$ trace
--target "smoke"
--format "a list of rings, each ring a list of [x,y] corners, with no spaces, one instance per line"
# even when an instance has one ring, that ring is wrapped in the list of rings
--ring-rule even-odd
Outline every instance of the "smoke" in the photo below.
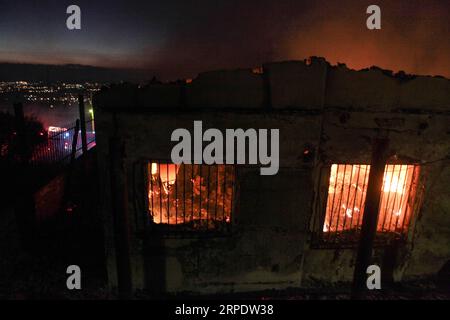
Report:
[[[286,49],[284,53],[290,58],[296,58],[300,56],[316,55],[325,56],[331,63],[344,62],[350,67],[358,69],[375,65],[396,71],[401,70],[411,73],[450,76],[450,71],[448,58],[450,51],[448,37],[448,22],[447,15],[449,7],[449,2],[428,1],[392,2],[382,1],[378,2],[382,12],[382,30],[369,31],[365,27],[365,14],[366,4],[351,4],[355,1],[346,1],[337,6],[331,7],[333,15],[326,15],[322,12],[315,12],[315,22],[310,23],[310,28],[303,29],[297,28],[291,36],[286,39]]]
[[[46,130],[49,126],[58,126],[63,127],[68,125],[73,126],[75,121],[79,118],[78,107],[76,106],[66,107],[58,105],[56,108],[52,109],[47,106],[43,105],[28,103],[24,103],[24,112],[25,116],[31,119],[36,119],[42,123]],[[8,113],[13,115],[14,111],[12,105],[13,104],[8,104],[0,103],[0,112]]]
[[[77,2],[82,8],[82,31],[70,32],[65,28],[65,7],[70,1],[54,1],[46,0],[27,3],[0,2],[0,30],[4,31],[0,40],[0,60],[7,61],[58,64],[71,63],[109,67],[145,69],[150,76],[155,74],[164,79],[194,77],[198,72],[219,69],[260,66],[264,62],[302,59],[312,56],[322,56],[332,63],[342,62],[355,69],[367,68],[374,65],[395,71],[402,70],[409,73],[450,76],[449,8],[450,2],[438,0],[379,0],[375,2],[359,0],[214,0],[123,1],[103,0],[95,1],[81,0]],[[381,30],[367,30],[366,25],[366,9],[371,3],[381,7]]]
[[[374,65],[395,71],[402,70],[409,73],[450,76],[450,45],[448,39],[449,24],[447,16],[450,8],[450,3],[431,0],[378,1],[382,14],[382,30],[367,30],[366,25],[366,7],[373,3],[355,0],[339,1],[261,1],[231,2],[214,6],[203,3],[201,8],[182,7],[184,15],[175,20],[167,39],[161,47],[147,56],[147,61],[140,59],[145,67],[158,70],[164,78],[191,77],[201,71],[226,68],[251,67],[270,61],[303,59],[310,56],[322,56],[332,63],[346,63],[350,68],[359,69]]]

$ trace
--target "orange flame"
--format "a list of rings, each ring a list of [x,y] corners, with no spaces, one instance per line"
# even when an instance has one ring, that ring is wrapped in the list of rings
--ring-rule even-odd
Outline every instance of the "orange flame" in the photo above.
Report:
[[[323,229],[324,232],[332,232],[356,229],[360,228],[364,211],[365,200],[370,169],[370,165],[356,165],[334,164],[331,166],[326,213]],[[413,165],[386,165],[385,170],[379,209],[378,231],[396,231],[403,228],[409,222],[412,211],[412,205],[415,194],[415,186],[417,183],[418,171],[418,167]]]
[[[191,224],[195,226],[205,225],[209,228],[220,222],[230,223],[233,189],[233,183],[234,175],[231,166],[219,165],[214,166],[162,164],[153,162],[148,165],[149,179],[148,192],[149,212],[155,224],[169,224],[174,225]]]

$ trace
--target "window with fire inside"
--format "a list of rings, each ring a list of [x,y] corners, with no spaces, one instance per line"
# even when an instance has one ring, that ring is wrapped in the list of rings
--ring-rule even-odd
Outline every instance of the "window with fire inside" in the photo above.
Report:
[[[152,161],[147,163],[148,221],[153,227],[170,235],[189,233],[202,234],[227,234],[231,229],[233,206],[233,199],[235,192],[235,167],[230,165],[175,164],[157,161]]]
[[[333,164],[325,170],[328,174],[323,175],[320,183],[322,187],[318,194],[312,228],[313,228],[313,245],[325,246],[336,245],[347,245],[354,246],[358,241],[361,228],[369,180],[370,165],[360,164]],[[379,204],[376,243],[382,244],[389,240],[394,239],[406,240],[413,226],[414,217],[420,205],[419,186],[420,166],[412,164],[389,164],[385,166]]]

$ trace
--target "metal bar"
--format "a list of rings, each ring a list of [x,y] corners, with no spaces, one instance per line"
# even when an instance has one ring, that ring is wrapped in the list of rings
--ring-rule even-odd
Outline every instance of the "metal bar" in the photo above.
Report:
[[[78,94],[78,100],[79,108],[80,120],[81,128],[80,126],[81,132],[81,138],[83,154],[87,152],[87,146],[86,127],[85,112],[84,97],[81,93],[79,96]]]
[[[222,215],[222,224],[225,220],[226,222],[225,212],[225,208],[226,190],[226,165],[224,165],[223,180],[224,180],[223,187],[223,192]]]
[[[339,217],[341,208],[342,200],[343,195],[342,195],[344,190],[345,178],[346,169],[347,165],[344,165],[344,173],[342,181],[342,185],[340,194],[339,199],[339,204],[337,210],[337,215],[336,228],[335,239],[337,238],[337,234],[339,230]]]
[[[209,211],[210,205],[209,207],[210,199],[210,170],[211,166],[208,166],[208,170],[207,189],[207,200],[206,198],[207,204],[207,222],[206,229],[209,229],[209,221],[210,223]]]
[[[170,164],[166,163],[166,175],[167,193],[167,224],[171,225],[170,224],[170,189],[169,191],[170,184],[169,169],[169,165]]]
[[[234,191],[235,185],[235,181],[236,167],[232,166],[231,169],[232,169],[231,180],[231,191],[230,208],[229,218],[230,220],[230,226],[232,222],[233,207]]]
[[[359,165],[357,165],[358,171],[357,175],[355,191],[352,207],[352,215],[350,221],[350,228],[354,227],[353,226],[353,222],[354,210],[356,202],[356,198],[357,198],[359,182],[361,166]]]
[[[336,173],[334,183],[334,190],[333,195],[330,212],[329,213],[329,225],[327,239],[328,240],[330,239],[332,230],[331,231],[332,225],[332,219],[333,215],[334,205],[336,194],[336,188],[338,179],[339,165],[340,164],[336,164]],[[332,166],[331,169],[332,171]],[[331,177],[331,174],[330,175]],[[326,221],[325,222],[326,224]]]
[[[346,210],[345,208],[343,227],[343,232],[345,229],[345,225],[347,220],[347,216],[348,204],[350,198],[351,184],[352,182],[354,165],[351,166],[350,182],[348,188],[346,204]],[[352,211],[352,216],[353,214],[353,209]]]
[[[395,168],[395,164],[392,169],[391,180],[390,178],[389,188],[386,201],[383,219],[381,227],[381,228],[382,233],[385,229],[385,224],[387,212],[389,206],[389,202],[391,191],[391,187]],[[386,165],[385,168],[385,176],[384,176],[382,188],[381,192],[380,207],[384,198],[385,198],[384,185],[387,180],[387,176],[389,171],[389,167],[392,165]]]
[[[195,164],[191,164],[191,181],[192,185],[191,194],[191,224],[194,225],[194,189],[195,185],[194,174],[194,168]]]
[[[199,184],[199,215],[198,213],[200,226],[201,228],[202,218],[202,164],[200,164],[199,167],[199,177],[200,175]]]
[[[80,126],[80,122],[77,118],[74,132],[76,133],[73,138],[72,141],[71,158],[71,162],[72,164],[75,160],[76,156],[76,148],[78,141],[78,133]]]
[[[178,224],[178,166],[179,165],[175,164],[175,204],[176,224]]]
[[[365,202],[366,197],[364,194],[368,195],[367,194],[367,185],[366,181],[368,178],[367,174],[368,170],[370,173],[370,165],[365,165],[365,169],[364,178],[363,182],[362,193],[359,206],[360,212],[358,216],[357,226],[359,227],[361,224],[362,218],[364,214],[364,210],[363,205]]]
[[[408,174],[409,166],[406,166],[405,180],[403,184],[402,191],[402,195],[400,198],[400,203],[399,201],[400,207],[401,208],[403,208],[403,204],[405,197],[406,186],[408,182]],[[397,230],[397,226],[398,226],[399,219],[402,213],[400,211],[400,215],[398,215],[396,221],[395,225],[394,230]],[[407,195],[406,198],[407,200]],[[406,215],[406,210],[405,213]]]
[[[163,222],[163,217],[162,213],[163,211],[162,206],[163,202],[162,197],[162,183],[161,174],[160,165],[160,161],[158,161],[158,173],[157,171],[158,176],[158,180],[160,200],[159,204],[160,214],[160,219],[159,223],[162,224]]]
[[[220,165],[216,165],[216,186],[215,203],[215,222],[217,222],[217,213],[218,205],[217,207],[218,202],[219,190],[219,169]]]
[[[407,205],[404,218],[403,217],[402,228],[402,233],[404,230],[405,222],[408,217],[408,224],[412,213],[412,207],[410,210],[410,206],[409,203],[411,198],[410,197],[411,192],[414,182],[415,184],[416,166],[413,167],[413,172],[409,188],[406,199]]]
[[[151,197],[151,212],[152,222],[154,222],[154,205],[153,201],[154,197],[153,182],[153,172],[152,174],[153,168],[153,163],[154,162],[150,163],[149,177],[150,181],[151,193],[150,191]]]

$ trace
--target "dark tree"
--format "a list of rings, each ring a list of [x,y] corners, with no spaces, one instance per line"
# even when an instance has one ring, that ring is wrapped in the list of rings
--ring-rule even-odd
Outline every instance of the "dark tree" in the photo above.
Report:
[[[19,149],[14,116],[9,113],[0,112],[0,159],[15,158]],[[31,117],[25,117],[25,141],[30,152],[38,144],[44,141],[47,137],[47,133],[43,126],[43,124],[35,118]]]

